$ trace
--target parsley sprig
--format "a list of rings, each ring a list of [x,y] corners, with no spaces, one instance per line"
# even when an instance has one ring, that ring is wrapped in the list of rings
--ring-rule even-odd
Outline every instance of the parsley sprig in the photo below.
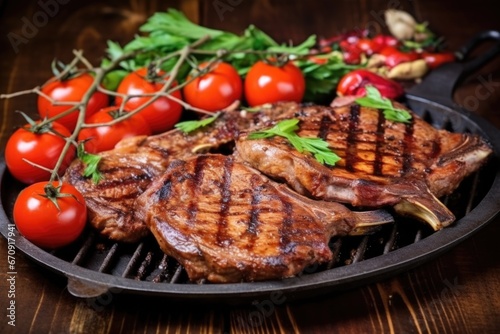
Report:
[[[200,128],[202,128],[212,123],[219,117],[220,113],[217,113],[213,115],[213,116],[199,120],[195,120],[180,122],[175,125],[176,126],[174,127],[179,129],[185,133],[189,133],[196,130]]]
[[[317,161],[323,164],[327,164],[333,166],[340,160],[340,157],[330,150],[328,143],[320,138],[306,137],[301,137],[296,134],[296,132],[299,128],[298,124],[300,120],[296,119],[289,119],[278,122],[274,127],[267,130],[259,131],[249,134],[248,139],[262,139],[277,136],[285,138],[293,145],[296,150],[302,153],[305,151],[311,153]]]
[[[85,166],[83,173],[83,177],[90,177],[95,184],[98,184],[101,179],[102,179],[102,175],[98,169],[98,165],[101,159],[101,156],[89,153],[85,151],[83,142],[80,142],[77,148],[77,156],[82,162]]]
[[[366,96],[364,97],[358,98],[354,101],[361,106],[374,108],[383,110],[384,116],[387,120],[398,122],[409,123],[412,117],[408,111],[403,109],[395,108],[390,100],[386,98],[382,97],[381,93],[373,86],[368,85],[364,88],[366,88]]]

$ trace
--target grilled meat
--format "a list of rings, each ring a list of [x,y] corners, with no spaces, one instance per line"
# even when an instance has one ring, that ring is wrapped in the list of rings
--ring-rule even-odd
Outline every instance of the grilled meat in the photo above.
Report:
[[[224,113],[210,126],[187,135],[177,130],[170,131],[163,134],[147,137],[135,137],[123,140],[112,150],[100,153],[99,170],[103,178],[97,185],[90,179],[82,176],[85,167],[80,160],[75,160],[65,173],[64,180],[72,184],[83,194],[88,206],[90,224],[98,230],[103,235],[117,241],[134,242],[148,234],[148,230],[144,223],[134,218],[134,203],[137,196],[143,192],[154,178],[165,171],[173,159],[182,159],[217,148],[233,141],[240,130],[249,128],[278,117],[291,117],[299,107],[295,104],[284,104],[271,108],[263,108],[260,112],[250,113],[233,111]]]
[[[147,224],[164,252],[179,261],[186,270],[191,280],[207,279],[212,282],[232,282],[277,279],[297,275],[310,264],[329,262],[333,257],[327,243],[332,235],[345,235],[368,226],[394,221],[391,216],[382,210],[355,213],[338,203],[315,201],[297,194],[284,185],[279,185],[248,166],[235,162],[233,156],[213,155],[208,154],[174,162],[172,168],[153,182],[150,186],[137,200],[136,216]]]
[[[352,104],[337,108],[310,106],[304,107],[297,115],[300,120],[299,137],[319,137],[327,141],[334,152],[342,158],[333,169],[318,163],[313,157],[297,152],[284,138],[276,137],[250,141],[245,133],[235,142],[239,158],[270,177],[284,180],[299,193],[325,200],[347,203],[360,207],[379,207],[391,205],[398,213],[421,219],[437,230],[453,222],[455,217],[436,197],[448,194],[454,190],[465,176],[478,169],[493,151],[478,135],[453,133],[434,128],[414,114],[410,123],[397,123],[385,119],[382,111]]]
[[[153,154],[146,156],[139,154],[129,154],[117,151],[101,153],[102,159],[98,166],[103,178],[97,185],[90,179],[82,176],[85,165],[79,161],[75,161],[66,171],[64,180],[74,185],[83,195],[87,204],[89,223],[103,235],[111,239],[126,242],[133,242],[137,241],[149,233],[147,228],[142,221],[137,221],[133,215],[135,198],[147,188],[153,178],[167,168],[161,159],[161,155]]]

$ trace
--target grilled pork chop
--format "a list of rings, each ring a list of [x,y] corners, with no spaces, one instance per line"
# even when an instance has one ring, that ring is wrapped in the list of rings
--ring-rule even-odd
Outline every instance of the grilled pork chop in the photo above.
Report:
[[[300,107],[294,103],[278,105],[271,108],[263,108],[260,112],[250,113],[231,111],[225,112],[212,124],[188,135],[176,130],[150,137],[140,136],[123,140],[112,150],[100,153],[99,171],[102,176],[102,180],[96,184],[90,179],[82,176],[85,167],[80,160],[75,160],[65,173],[64,180],[75,186],[83,195],[88,207],[90,224],[103,235],[117,241],[135,242],[149,233],[145,224],[141,221],[134,218],[134,201],[148,186],[155,177],[166,171],[172,159],[183,159],[216,148],[233,141],[240,130],[250,128],[267,121],[281,117],[291,117]]]
[[[367,212],[352,212],[342,205],[332,202],[315,201],[297,194],[284,185],[279,185],[252,168],[236,162],[233,156],[207,154],[172,163],[172,168],[153,182],[150,186],[137,200],[136,216],[147,224],[164,252],[179,261],[185,268],[191,281],[206,279],[211,282],[231,282],[279,279],[296,275],[311,264],[328,262],[332,259],[332,253],[327,244],[332,235],[345,235],[360,228],[393,221],[391,216],[382,210]]]
[[[245,133],[235,142],[239,158],[270,177],[285,180],[297,192],[320,199],[348,203],[360,207],[372,207],[393,206],[398,213],[415,217],[427,222],[436,230],[448,225],[456,218],[436,197],[451,193],[467,175],[478,169],[493,151],[478,135],[453,133],[443,130],[437,130],[414,114],[410,123],[397,123],[385,119],[382,111],[352,104],[343,107],[335,108],[315,106],[304,107],[297,115],[300,120],[299,137],[319,137],[327,141],[332,150],[342,158],[334,167],[328,167],[317,162],[313,157],[297,152],[284,138],[278,137],[250,141]]]

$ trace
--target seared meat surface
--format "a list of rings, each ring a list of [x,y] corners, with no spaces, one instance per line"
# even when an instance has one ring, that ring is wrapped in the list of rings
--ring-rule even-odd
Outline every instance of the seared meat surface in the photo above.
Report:
[[[188,158],[232,142],[242,129],[248,129],[267,121],[281,117],[291,117],[299,108],[298,104],[280,104],[272,108],[264,108],[259,112],[251,113],[232,111],[225,112],[211,125],[186,135],[177,129],[165,133],[148,137],[136,137],[123,140],[112,150],[100,153],[101,158],[99,169],[103,179],[96,185],[91,179],[82,176],[85,167],[80,160],[75,160],[67,170],[63,179],[72,184],[82,193],[88,206],[90,224],[103,235],[117,241],[135,242],[149,233],[145,223],[134,218],[134,203],[137,196],[143,192],[154,178],[164,172],[172,160]]]
[[[150,233],[142,221],[137,221],[133,215],[136,197],[147,189],[152,179],[165,170],[167,166],[163,162],[161,155],[151,154],[146,157],[140,154],[128,154],[117,150],[112,152],[105,152],[101,154],[102,159],[99,165],[99,170],[104,178],[96,185],[91,179],[83,177],[84,165],[79,161],[75,161],[66,172],[64,180],[74,185],[84,196],[88,210],[89,223],[103,235],[111,239],[126,242],[135,242]]]
[[[492,151],[478,135],[451,133],[444,130],[437,130],[415,115],[410,123],[406,124],[387,121],[379,110],[351,105],[336,108],[290,103],[280,103],[265,107],[259,112],[225,112],[212,124],[187,135],[177,130],[150,137],[136,137],[122,141],[112,151],[99,153],[102,158],[99,169],[104,178],[97,184],[82,176],[83,164],[77,160],[67,170],[64,180],[76,186],[86,199],[89,209],[90,224],[105,236],[117,241],[136,242],[149,232],[148,226],[134,215],[137,197],[147,189],[152,181],[166,172],[173,160],[188,159],[194,156],[216,150],[227,143],[231,150],[236,137],[236,157],[271,178],[284,181],[298,193],[317,199],[347,203],[360,208],[373,208],[393,206],[398,213],[415,217],[427,222],[436,230],[448,225],[454,220],[453,214],[436,198],[451,192],[456,188],[462,179],[481,166]],[[253,131],[270,127],[280,119],[297,118],[301,120],[298,135],[323,138],[341,158],[335,167],[323,166],[307,154],[296,152],[285,139],[276,137],[259,140],[247,140],[246,135]]]
[[[359,228],[393,221],[385,211],[353,212],[342,205],[334,202],[315,201],[297,194],[284,185],[277,184],[252,168],[236,162],[233,156],[213,155],[200,155],[186,160],[174,162],[167,172],[153,182],[137,200],[136,219],[145,221],[164,252],[178,260],[186,270],[191,280],[207,279],[212,282],[232,282],[277,279],[294,276],[310,265],[330,261],[333,255],[327,245],[332,235],[345,235]]]
[[[237,141],[236,146],[240,159],[272,178],[284,180],[299,193],[328,201],[338,201],[360,207],[380,207],[390,205],[399,213],[424,220],[437,230],[453,222],[455,217],[436,197],[451,193],[459,184],[463,178],[481,166],[492,152],[491,148],[478,136],[470,134],[451,133],[444,130],[437,130],[414,114],[410,123],[397,123],[385,119],[382,111],[352,104],[337,108],[306,106],[296,115],[300,120],[299,137],[319,137],[328,142],[331,148],[342,159],[333,167],[324,166],[308,155],[297,152],[284,138],[277,137],[249,141],[244,132]]]

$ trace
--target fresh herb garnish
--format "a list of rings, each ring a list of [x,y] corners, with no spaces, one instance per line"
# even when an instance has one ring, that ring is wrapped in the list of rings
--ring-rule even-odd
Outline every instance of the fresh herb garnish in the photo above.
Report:
[[[85,177],[90,177],[95,184],[98,184],[102,178],[102,174],[98,171],[98,165],[102,157],[100,156],[86,152],[84,148],[84,144],[83,142],[78,145],[77,151],[77,155],[80,160],[86,165],[82,175]]]
[[[372,86],[368,85],[364,88],[366,88],[366,96],[364,97],[358,98],[354,101],[361,106],[379,109],[383,110],[384,116],[387,120],[398,122],[408,123],[412,117],[408,111],[403,109],[395,108],[392,103],[389,99],[383,97],[377,89]]]
[[[340,157],[330,150],[328,143],[320,138],[303,137],[297,136],[296,131],[300,128],[298,127],[299,119],[288,119],[279,122],[273,127],[267,130],[259,131],[249,134],[248,139],[260,139],[278,136],[285,138],[293,145],[296,150],[302,153],[305,151],[313,154],[316,160],[323,164],[327,164],[333,166],[340,160]]]
[[[321,65],[308,56],[316,45],[316,35],[311,35],[298,45],[293,45],[286,43],[279,43],[263,31],[253,25],[249,25],[242,34],[236,34],[231,32],[209,28],[193,23],[181,12],[171,8],[167,11],[156,13],[152,16],[140,27],[141,35],[137,35],[133,40],[122,46],[114,41],[107,41],[107,56],[101,65],[106,66],[113,60],[128,52],[139,52],[133,58],[120,62],[119,67],[105,77],[105,86],[111,89],[116,86],[127,73],[148,65],[152,60],[159,59],[179,50],[202,37],[210,35],[210,39],[199,47],[200,51],[192,53],[190,59],[199,63],[212,59],[217,52],[226,51],[223,59],[235,67],[240,75],[244,77],[254,63],[268,56],[276,58],[281,55],[288,56],[301,70],[304,75],[306,82],[305,100],[313,102],[325,101],[330,98],[341,77],[349,71],[364,66],[360,65],[348,65],[344,63],[341,53],[335,52],[323,55]],[[193,68],[187,62],[181,66],[176,78],[181,84]],[[176,63],[177,57],[173,57],[161,63],[161,69],[169,73]]]
[[[315,62],[313,58],[304,58],[298,59],[295,63],[301,70],[306,81],[306,89],[304,99],[306,101],[325,103],[330,101],[332,91],[334,91],[342,77],[351,71],[364,67],[364,65],[356,65],[346,64],[343,59],[342,52],[334,51],[327,54],[317,55]]]
[[[179,129],[185,133],[189,133],[193,131],[206,126],[210,124],[216,120],[219,117],[220,113],[217,113],[213,115],[213,116],[199,120],[195,120],[180,122],[175,125],[176,126],[174,127]]]

